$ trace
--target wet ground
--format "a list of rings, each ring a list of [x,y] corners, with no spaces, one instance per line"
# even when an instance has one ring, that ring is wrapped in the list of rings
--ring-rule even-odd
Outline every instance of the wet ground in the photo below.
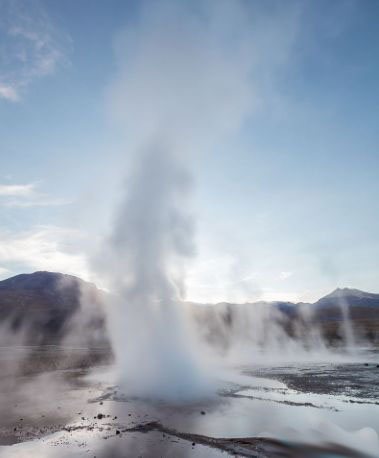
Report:
[[[6,376],[0,378],[0,457],[94,457],[98,458],[119,457],[210,457],[240,456],[261,457],[320,457],[324,456],[347,457],[379,456],[378,434],[379,430],[379,367],[375,355],[354,362],[278,364],[269,366],[246,366],[220,371],[214,396],[209,400],[172,405],[165,402],[127,398],[113,380],[110,367],[99,367],[91,373],[81,369],[52,370],[43,374]]]
[[[289,388],[308,393],[336,395],[346,395],[350,398],[349,402],[359,402],[360,399],[364,398],[379,405],[379,363],[373,361],[363,363],[361,362],[346,364],[318,364],[313,367],[293,365],[281,367],[264,367],[246,368],[243,373],[265,378],[269,377],[282,382]]]

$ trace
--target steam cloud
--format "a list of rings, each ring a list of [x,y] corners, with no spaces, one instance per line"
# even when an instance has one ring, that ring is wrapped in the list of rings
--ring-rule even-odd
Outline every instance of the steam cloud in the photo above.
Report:
[[[212,150],[228,136],[239,130],[242,124],[259,104],[265,86],[253,70],[259,66],[259,75],[264,74],[267,66],[280,65],[288,52],[291,35],[279,33],[286,23],[280,14],[280,23],[275,15],[265,16],[262,12],[246,10],[243,2],[196,2],[146,2],[141,5],[137,22],[118,36],[116,47],[119,64],[118,74],[109,91],[111,114],[121,126],[125,134],[130,171],[125,188],[125,196],[119,208],[101,260],[103,274],[107,276],[113,294],[112,337],[120,374],[129,393],[146,396],[183,397],[200,395],[208,388],[199,359],[195,353],[196,346],[186,325],[179,303],[185,292],[184,275],[186,260],[194,254],[193,237],[194,223],[187,211],[192,172],[191,165],[198,156]],[[263,44],[261,30],[266,31]]]

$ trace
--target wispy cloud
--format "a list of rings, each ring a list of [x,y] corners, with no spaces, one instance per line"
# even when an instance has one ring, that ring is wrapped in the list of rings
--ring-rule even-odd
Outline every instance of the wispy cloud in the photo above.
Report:
[[[26,2],[22,0],[5,0],[0,3],[0,57],[1,61],[0,82],[0,98],[13,102],[20,101],[22,92],[37,78],[43,77],[54,73],[57,67],[61,64],[67,63],[67,51],[70,47],[70,38],[53,24],[46,11],[39,2]]]
[[[30,200],[10,200],[3,202],[0,201],[0,205],[4,207],[13,208],[21,208],[42,207],[50,207],[57,206],[68,205],[73,202],[65,199],[53,198],[48,195],[40,194],[42,195],[37,195]]]
[[[5,277],[9,275],[10,274],[10,270],[6,268],[0,266],[0,277]]]
[[[15,88],[14,87],[5,85],[0,82],[0,97],[13,102],[17,102],[19,99],[19,95]]]
[[[85,254],[79,248],[86,239],[86,235],[79,231],[71,229],[53,226],[37,226],[28,231],[18,233],[14,233],[10,231],[0,231],[0,264],[7,267],[0,267],[0,275],[4,274],[11,271],[18,273],[33,270],[43,270],[58,271],[78,275],[85,279],[89,279],[90,275]]]
[[[0,183],[0,196],[28,196],[32,195],[35,191],[35,185],[36,184],[32,183],[30,184],[18,185],[14,184],[6,185],[1,185]]]
[[[28,184],[0,184],[0,206],[5,207],[17,207],[22,208],[42,206],[57,206],[70,204],[72,202],[66,199],[57,198],[45,193],[39,191],[37,183],[30,183]]]

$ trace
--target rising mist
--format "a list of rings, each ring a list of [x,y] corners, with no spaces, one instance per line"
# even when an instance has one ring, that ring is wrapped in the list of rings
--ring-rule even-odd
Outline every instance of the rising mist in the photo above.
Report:
[[[194,235],[195,222],[190,210],[190,195],[194,174],[194,162],[216,150],[225,138],[236,133],[261,101],[259,91],[263,87],[257,77],[259,68],[280,64],[287,51],[289,37],[274,42],[281,54],[269,44],[263,56],[260,32],[268,21],[275,22],[276,18],[260,16],[254,17],[257,27],[252,29],[248,26],[245,9],[242,2],[214,2],[205,2],[196,10],[188,3],[162,2],[158,4],[150,2],[142,6],[136,26],[126,28],[118,37],[116,48],[119,64],[118,75],[109,88],[109,104],[111,116],[124,133],[127,170],[120,203],[117,208],[112,228],[97,266],[108,280],[113,296],[111,303],[111,330],[119,374],[130,393],[147,396],[180,397],[203,395],[209,384],[204,370],[205,360],[199,357],[198,347],[184,317],[180,301],[185,298],[185,273],[187,261],[195,254]],[[276,39],[280,29],[271,28]]]

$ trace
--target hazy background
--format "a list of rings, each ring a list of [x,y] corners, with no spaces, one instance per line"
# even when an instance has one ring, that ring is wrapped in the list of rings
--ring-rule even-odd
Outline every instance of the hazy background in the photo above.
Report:
[[[377,86],[379,67],[377,58],[379,5],[371,1],[251,2],[219,2],[217,23],[225,33],[214,44],[215,54],[197,56],[203,39],[197,24],[207,23],[207,13],[217,2],[184,2],[171,25],[169,39],[185,45],[186,53],[194,58],[199,72],[206,70],[197,81],[220,81],[210,68],[231,76],[243,73],[242,84],[221,86],[199,104],[201,147],[194,141],[190,164],[194,179],[190,210],[196,223],[194,244],[197,253],[188,264],[187,298],[196,301],[239,301],[263,299],[315,300],[339,285],[377,291],[379,254],[377,205],[379,194],[377,171],[379,166],[377,116],[379,96]],[[88,263],[100,240],[109,232],[114,208],[118,206],[136,139],[128,135],[113,96],[121,71],[127,75],[133,58],[135,31],[154,39],[157,49],[165,49],[167,27],[147,20],[156,2],[122,1],[65,2],[51,1],[42,2],[1,1],[0,9],[0,272],[2,279],[17,273],[45,269],[75,274],[105,286]],[[213,118],[204,115],[204,105],[222,106],[220,129],[228,134],[220,141],[214,140]],[[160,98],[162,86],[149,74],[145,100]],[[184,91],[185,55],[182,62],[172,69],[171,81],[177,71]],[[193,100],[191,93],[197,94],[193,79],[189,79],[185,101]],[[231,19],[242,27],[234,29],[226,27]],[[243,42],[241,53],[234,53],[234,44]],[[157,69],[168,69],[159,62],[151,62]],[[220,54],[231,58],[225,63],[217,58]],[[176,3],[167,1],[168,11]],[[193,103],[191,117],[198,107]],[[232,103],[238,99],[238,111]],[[191,138],[190,127],[184,131]]]

